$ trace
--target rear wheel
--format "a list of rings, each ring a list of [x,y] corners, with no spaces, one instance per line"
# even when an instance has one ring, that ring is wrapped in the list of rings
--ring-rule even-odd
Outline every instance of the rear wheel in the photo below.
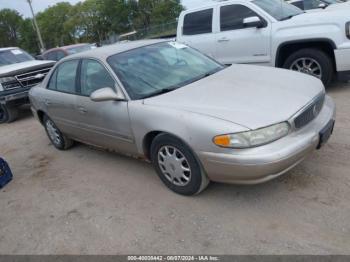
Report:
[[[283,66],[284,68],[299,72],[308,74],[314,76],[318,78],[327,86],[331,83],[334,71],[333,68],[333,64],[331,59],[326,53],[321,50],[317,49],[308,48],[306,49],[302,49],[295,52],[290,55],[286,60]]]
[[[152,162],[154,167],[163,183],[170,189],[176,193],[184,195],[192,195],[197,194],[206,188],[209,183],[209,181],[196,158],[192,152],[192,150],[180,140],[167,134],[161,134],[156,137],[152,143],[151,150]]]
[[[18,115],[18,110],[17,108],[2,104],[0,104],[0,124],[4,123],[8,123],[12,122],[17,119]]]
[[[70,148],[73,144],[73,140],[70,139],[63,134],[62,133],[51,119],[45,115],[43,121],[45,128],[47,134],[51,142],[55,147],[56,148],[60,150],[66,150]]]

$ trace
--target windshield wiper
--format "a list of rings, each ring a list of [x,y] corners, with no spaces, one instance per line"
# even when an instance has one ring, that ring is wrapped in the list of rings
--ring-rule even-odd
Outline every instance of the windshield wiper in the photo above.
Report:
[[[164,88],[157,91],[151,93],[143,97],[143,99],[152,97],[163,94],[168,93],[177,89],[179,87],[172,87],[170,88]]]

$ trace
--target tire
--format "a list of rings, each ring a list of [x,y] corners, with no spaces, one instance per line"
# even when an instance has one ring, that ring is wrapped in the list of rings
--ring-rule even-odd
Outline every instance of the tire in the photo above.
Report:
[[[288,57],[283,65],[283,68],[301,72],[317,77],[323,82],[325,86],[329,86],[332,80],[334,73],[334,69],[332,60],[324,51],[317,49],[308,48],[302,49],[297,51],[293,53]],[[320,71],[315,71],[314,74],[311,71],[317,67],[320,67]],[[307,66],[302,66],[304,58]]]
[[[61,150],[66,150],[73,146],[74,141],[70,139],[66,136],[59,130],[55,124],[49,117],[45,115],[43,119],[43,123],[47,134],[49,139],[56,149]]]
[[[0,104],[0,124],[6,123],[10,123],[16,120],[18,116],[18,110],[17,108],[8,106],[9,105]]]
[[[209,185],[209,180],[201,167],[200,163],[196,158],[191,149],[180,140],[168,134],[159,134],[153,141],[151,147],[151,157],[152,163],[158,175],[162,181],[169,189],[178,194],[189,196],[197,194],[204,190]]]

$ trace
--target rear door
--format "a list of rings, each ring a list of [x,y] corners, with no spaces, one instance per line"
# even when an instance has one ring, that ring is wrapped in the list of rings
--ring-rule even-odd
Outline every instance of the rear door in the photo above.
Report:
[[[182,19],[183,23],[181,30],[178,34],[179,36],[181,33],[181,37],[179,37],[179,41],[201,51],[206,54],[212,57],[216,56],[215,34],[213,33],[214,23],[214,8],[210,8],[202,10],[193,12],[185,14]]]
[[[78,123],[76,118],[77,116],[75,108],[76,100],[76,84],[78,68],[79,64],[79,60],[71,60],[65,62],[61,64],[56,68],[49,81],[46,94],[45,103],[49,117],[51,118],[62,132],[68,135],[75,137],[79,136]]]
[[[241,63],[269,64],[271,60],[270,49],[270,38],[271,24],[265,19],[259,15],[249,6],[242,4],[232,4],[228,5],[222,5],[218,11],[220,19],[219,20],[219,33],[216,34],[217,50],[217,60],[224,64]],[[244,18],[254,17],[258,17],[266,23],[266,26],[262,28],[252,27],[246,27],[243,23]]]
[[[79,81],[79,96],[77,96],[76,105],[76,109],[79,115],[79,126],[83,140],[92,144],[120,151],[134,153],[136,149],[131,129],[127,101],[115,101],[95,102],[90,99],[90,94],[99,89],[109,87],[116,91],[116,87],[117,83],[103,64],[99,61],[92,59],[82,59]]]

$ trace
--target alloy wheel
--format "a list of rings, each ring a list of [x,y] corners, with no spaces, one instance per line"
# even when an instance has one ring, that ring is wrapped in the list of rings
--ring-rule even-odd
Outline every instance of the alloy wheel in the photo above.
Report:
[[[177,186],[186,186],[190,182],[191,178],[191,169],[188,161],[182,152],[178,149],[173,146],[163,146],[158,152],[158,163],[161,171],[168,181]]]
[[[52,142],[56,145],[60,145],[62,142],[61,136],[59,131],[51,120],[47,120],[46,123],[46,128],[49,136]]]
[[[291,70],[296,71],[314,76],[320,79],[322,79],[322,68],[318,61],[312,58],[300,58],[296,60],[295,60],[290,67]]]

